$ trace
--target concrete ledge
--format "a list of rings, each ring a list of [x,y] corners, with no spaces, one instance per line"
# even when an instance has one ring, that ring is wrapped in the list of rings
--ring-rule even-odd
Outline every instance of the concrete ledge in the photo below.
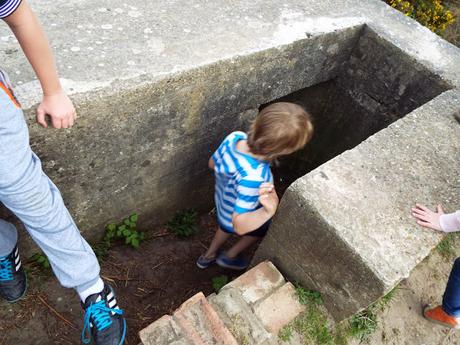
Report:
[[[290,278],[319,291],[323,294],[327,308],[335,318],[342,319],[365,307],[392,288],[420,262],[440,240],[441,234],[417,227],[410,213],[410,208],[416,201],[430,204],[441,202],[453,210],[460,208],[457,196],[460,183],[460,126],[452,116],[458,105],[459,98],[456,91],[449,91],[371,137],[351,151],[347,151],[296,181],[287,191],[268,235],[257,251],[254,262],[270,259]]]

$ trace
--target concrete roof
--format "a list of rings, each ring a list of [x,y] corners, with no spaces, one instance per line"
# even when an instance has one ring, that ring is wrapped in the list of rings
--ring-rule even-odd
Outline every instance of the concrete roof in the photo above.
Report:
[[[455,47],[440,39],[433,33],[395,10],[388,11],[388,6],[379,0],[329,0],[325,1],[309,0],[268,0],[240,1],[234,0],[185,2],[181,1],[150,1],[134,0],[127,3],[119,0],[104,0],[96,2],[87,0],[65,1],[44,1],[30,0],[31,5],[38,15],[47,33],[56,56],[59,72],[65,86],[70,93],[88,92],[95,89],[106,88],[112,91],[170,75],[185,70],[227,58],[248,54],[294,41],[308,35],[354,25],[358,23],[366,23],[416,59],[422,60],[457,85],[460,80],[460,55]],[[16,85],[22,85],[17,90],[26,108],[39,100],[40,91],[33,73],[12,35],[5,24],[0,29],[0,41],[2,45],[0,56],[1,66],[9,72]]]

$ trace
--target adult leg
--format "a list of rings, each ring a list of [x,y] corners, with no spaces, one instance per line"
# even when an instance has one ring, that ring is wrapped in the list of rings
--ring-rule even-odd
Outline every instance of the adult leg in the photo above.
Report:
[[[80,294],[84,292],[95,293],[94,289],[103,289],[103,284],[99,276],[100,267],[94,253],[86,241],[82,237],[64,204],[61,195],[56,187],[42,170],[40,160],[32,151],[29,145],[29,135],[22,111],[12,100],[8,90],[2,89],[0,93],[0,201],[16,215],[24,224],[31,236],[48,257],[57,278],[63,286],[77,289]],[[2,249],[6,250],[12,244],[2,240]],[[5,223],[3,229],[0,236],[6,236]]]
[[[0,201],[22,221],[31,236],[47,256],[57,278],[63,286],[75,288],[79,294],[85,310],[85,318],[82,339],[85,343],[89,343],[91,336],[97,345],[120,345],[124,343],[126,332],[126,321],[122,315],[123,311],[118,308],[114,291],[109,285],[105,285],[99,276],[100,268],[95,255],[88,243],[84,240],[65,206],[59,191],[42,170],[40,160],[32,151],[29,145],[29,135],[22,111],[9,90],[0,82]],[[1,295],[9,301],[14,301],[8,293],[13,289],[8,285],[20,286],[25,292],[25,275],[18,276],[21,271],[14,272],[14,266],[18,253],[17,247],[9,256],[0,258]]]
[[[4,257],[11,253],[15,246],[17,242],[18,237],[18,233],[16,227],[12,224],[1,219],[0,220],[0,257]]]

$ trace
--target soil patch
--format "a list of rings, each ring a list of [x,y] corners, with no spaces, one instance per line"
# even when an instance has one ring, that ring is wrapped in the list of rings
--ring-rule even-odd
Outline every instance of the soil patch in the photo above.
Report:
[[[126,312],[128,326],[127,345],[135,345],[139,343],[138,332],[164,314],[170,314],[183,302],[201,290],[206,295],[213,293],[212,278],[221,275],[227,275],[231,280],[240,274],[238,272],[226,270],[216,266],[203,270],[196,267],[195,261],[210,242],[216,229],[215,215],[205,214],[199,217],[199,233],[187,239],[182,240],[171,234],[164,228],[153,229],[146,234],[147,238],[137,250],[121,245],[114,246],[101,264],[103,278],[115,287],[119,304]],[[20,344],[25,345],[80,344],[80,333],[82,328],[83,316],[78,297],[73,290],[62,288],[51,273],[45,274],[35,266],[29,274],[29,290],[25,299],[15,304],[2,303],[0,310],[0,344],[11,345]]]

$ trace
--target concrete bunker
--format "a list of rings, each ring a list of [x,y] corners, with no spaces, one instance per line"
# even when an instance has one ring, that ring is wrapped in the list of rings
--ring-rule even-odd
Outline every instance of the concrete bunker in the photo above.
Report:
[[[57,134],[52,139],[37,129],[31,128],[32,146],[43,160],[45,170],[61,189],[71,211],[87,238],[98,241],[108,221],[121,219],[134,210],[141,214],[145,226],[164,223],[178,210],[193,207],[203,211],[213,208],[213,180],[206,163],[210,155],[227,133],[246,128],[260,106],[278,99],[287,99],[303,102],[313,115],[316,123],[316,137],[306,150],[287,160],[278,170],[290,182],[326,162],[340,162],[338,154],[353,147],[396,120],[433,99],[450,88],[449,84],[421,63],[416,61],[366,25],[358,24],[353,26],[337,27],[334,31],[315,33],[289,43],[186,70],[154,81],[142,76],[111,92],[105,89],[93,92],[91,99],[84,94],[75,97],[79,105],[80,118],[78,131]],[[336,314],[339,318],[348,315],[379,297],[397,279],[393,277],[386,282],[370,288],[371,292],[356,291],[362,298],[343,293],[341,298],[335,298],[343,289],[338,281],[305,274],[294,265],[290,267],[279,256],[288,249],[279,251],[270,245],[271,241],[280,243],[288,239],[277,237],[298,215],[289,203],[283,201],[272,230],[257,252],[255,260],[271,259],[286,275],[322,292],[326,297],[327,306],[344,303]],[[303,256],[304,247],[299,247],[296,258],[309,267],[318,263]],[[312,193],[327,200],[337,196],[311,189]],[[337,250],[337,257],[341,257],[342,244],[339,240],[336,247],[327,247],[331,251]],[[363,274],[349,274],[349,281],[359,282]],[[353,160],[341,164],[353,167],[361,162]],[[428,246],[436,242],[435,236],[427,235]],[[303,212],[313,220],[317,220],[317,213]],[[352,214],[360,214],[362,205],[357,204]],[[341,262],[330,263],[342,270]],[[358,260],[364,260],[356,253],[350,255]],[[416,261],[427,254],[422,250]],[[333,236],[325,230],[325,239]],[[316,239],[305,232],[305,238]],[[316,270],[325,270],[319,263]],[[320,221],[318,228],[326,229]]]

